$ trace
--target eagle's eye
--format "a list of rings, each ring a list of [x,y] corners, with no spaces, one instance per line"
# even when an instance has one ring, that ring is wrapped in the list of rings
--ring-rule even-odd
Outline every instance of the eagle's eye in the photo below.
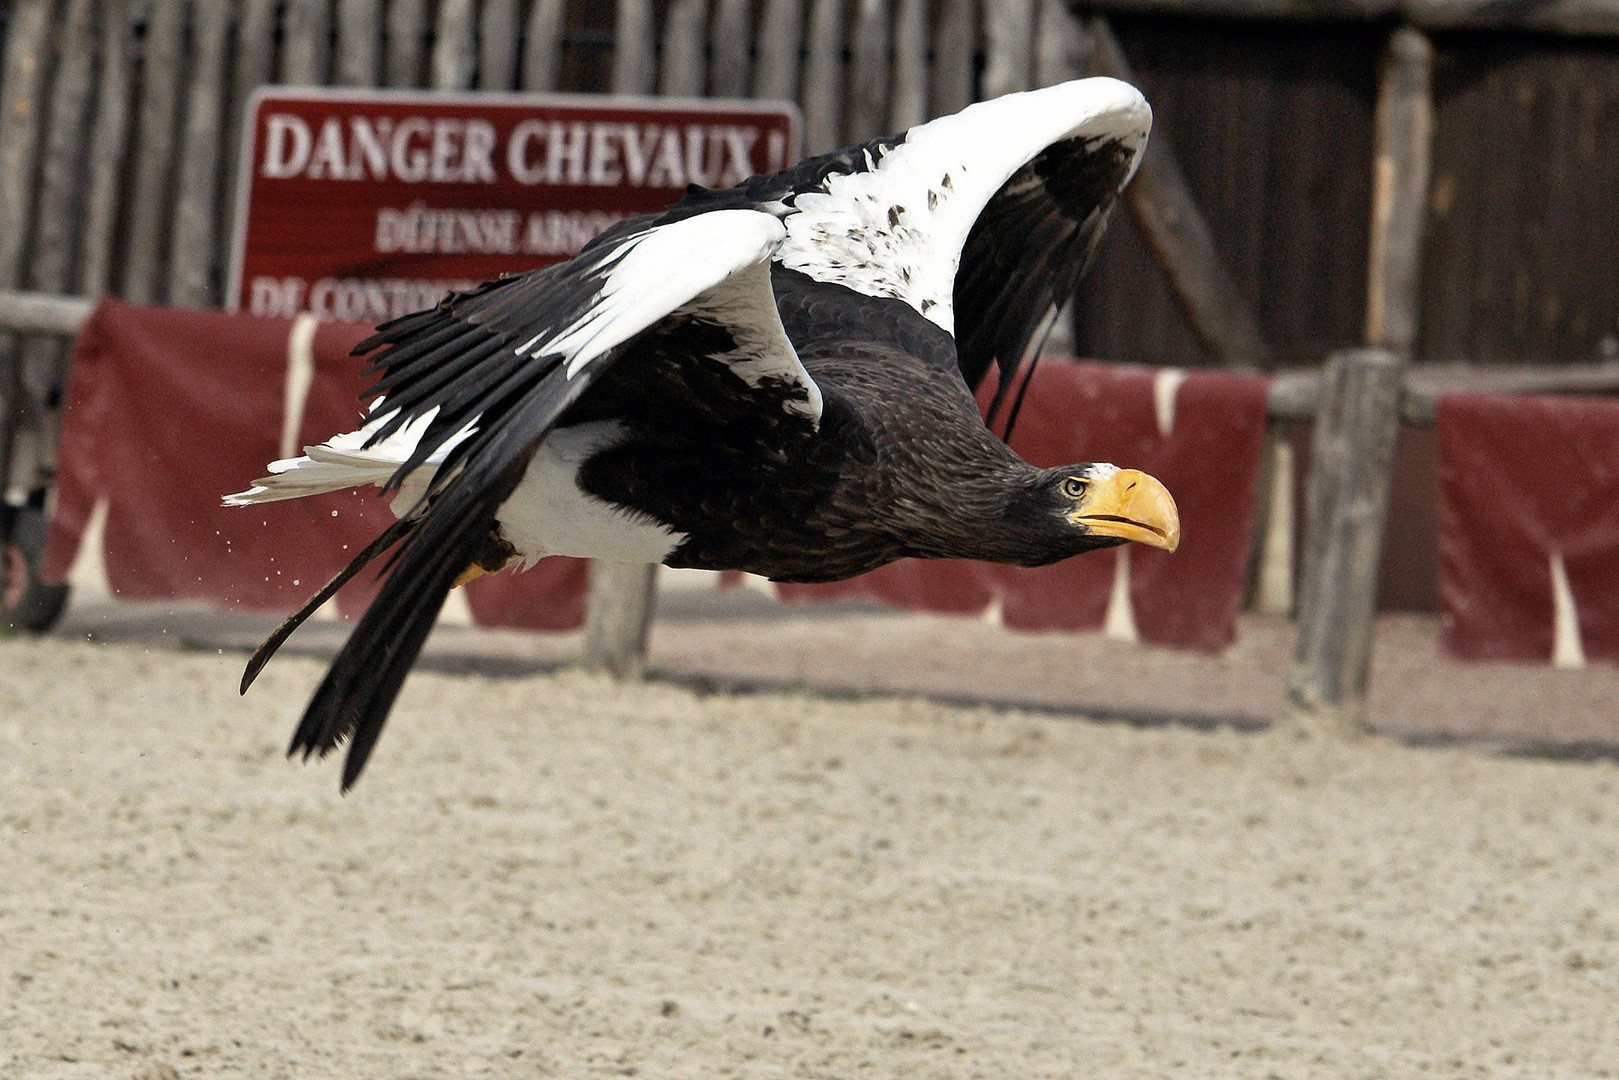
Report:
[[[1077,477],[1069,476],[1062,481],[1061,488],[1062,494],[1066,497],[1076,501],[1083,498],[1087,489],[1087,485],[1085,481]]]

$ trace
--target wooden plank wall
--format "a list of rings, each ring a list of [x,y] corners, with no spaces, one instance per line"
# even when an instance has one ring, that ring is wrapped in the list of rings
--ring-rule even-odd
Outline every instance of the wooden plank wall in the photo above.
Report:
[[[27,204],[13,209],[23,228],[0,240],[17,285],[44,286],[62,278],[89,294],[109,287],[135,299],[216,304],[223,279],[241,107],[253,86],[269,81],[605,92],[614,84],[671,94],[786,93],[806,108],[806,153],[960,108],[985,85],[1009,89],[1066,75],[1073,18],[1059,0],[375,0],[15,0],[0,19],[3,35],[41,6],[50,13],[43,93],[21,95],[33,112],[0,118],[0,147],[29,154]],[[1619,43],[1606,39],[1448,31],[1438,36],[1433,204],[1423,278],[1419,359],[1587,359],[1619,349]],[[1311,362],[1362,339],[1375,68],[1388,27],[1376,25],[1278,25],[1135,14],[1113,23],[1234,275],[1283,361]],[[1200,351],[1136,231],[1121,214],[1078,305],[1078,347],[1101,356],[1184,365]],[[41,161],[52,116],[77,117],[94,149],[86,174],[41,218]],[[55,101],[65,42],[90,27],[96,76],[87,102]],[[615,51],[615,26],[621,17],[650,28],[652,39]]]
[[[1424,256],[1419,354],[1423,359],[1541,362],[1619,358],[1619,43],[1609,40],[1564,40],[1506,34],[1436,34],[1434,157],[1427,247]]]
[[[1361,343],[1364,321],[1376,61],[1386,34],[1375,28],[1278,27],[1121,17],[1112,23],[1155,113],[1155,136],[1171,143],[1233,279],[1257,312],[1263,334],[1281,363],[1319,362],[1332,350]],[[1154,363],[1208,362],[1133,223],[1119,214],[1076,303],[1078,347],[1092,355]]]

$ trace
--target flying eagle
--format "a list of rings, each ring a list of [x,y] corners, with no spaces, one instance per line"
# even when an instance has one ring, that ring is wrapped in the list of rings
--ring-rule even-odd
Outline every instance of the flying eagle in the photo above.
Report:
[[[994,406],[1007,432],[1054,309],[1070,296],[1145,145],[1152,113],[1134,87],[1101,77],[1010,95],[720,191],[694,187],[665,213],[620,222],[566,263],[496,280],[384,325],[356,350],[379,376],[365,425],[270,467],[271,475],[225,501],[241,506],[375,483],[392,492],[399,518],[265,642],[249,663],[242,690],[295,627],[373,559],[392,549],[385,583],[316,690],[288,751],[323,755],[348,740],[342,787],[355,782],[450,589],[478,575],[554,554],[750,572],[783,582],[825,582],[863,573],[903,557],[978,559],[1033,567],[1130,540],[1173,551],[1180,539],[1177,512],[1165,487],[1144,473],[1095,462],[1040,470],[1018,457],[982,418],[972,392],[997,369]]]

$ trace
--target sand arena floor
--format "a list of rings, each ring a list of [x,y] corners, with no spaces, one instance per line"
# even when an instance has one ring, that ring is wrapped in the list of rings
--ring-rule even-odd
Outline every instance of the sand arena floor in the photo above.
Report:
[[[499,637],[446,635],[408,689],[357,792],[340,799],[335,764],[299,767],[280,754],[294,718],[323,668],[319,655],[279,658],[245,700],[234,693],[243,657],[228,647],[259,628],[227,622],[188,634],[161,621],[103,627],[99,642],[0,640],[0,1076],[28,1080],[216,1078],[713,1077],[1605,1077],[1619,1075],[1619,767],[1589,748],[1611,718],[1589,715],[1558,727],[1591,761],[1512,757],[1479,745],[1323,744],[1272,731],[1087,722],[1037,699],[1052,683],[1027,656],[1019,690],[1039,711],[791,689],[821,678],[778,657],[771,678],[789,689],[731,696],[702,692],[764,632],[697,620],[660,626],[662,663],[685,680],[625,688],[546,664],[552,644],[491,646]],[[1140,668],[1193,694],[1195,667],[1115,656],[1114,682]],[[1238,717],[1263,708],[1213,679],[1200,704]],[[1559,684],[1566,700],[1600,711],[1610,674]],[[801,651],[839,622],[777,627]],[[1451,727],[1490,731],[1457,687]],[[859,647],[869,658],[899,634],[897,623]],[[1241,668],[1264,646],[1220,662]]]

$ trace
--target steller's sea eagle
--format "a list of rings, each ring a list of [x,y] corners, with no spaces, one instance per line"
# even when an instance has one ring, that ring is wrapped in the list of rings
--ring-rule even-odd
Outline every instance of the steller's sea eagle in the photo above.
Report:
[[[1144,473],[1095,462],[1037,469],[1015,454],[982,420],[972,391],[997,368],[996,406],[1010,427],[1030,364],[1057,305],[1071,295],[1149,135],[1151,109],[1132,86],[1099,77],[1008,96],[724,190],[696,189],[661,214],[619,222],[566,263],[494,281],[382,326],[355,353],[373,352],[374,400],[363,427],[270,466],[270,475],[226,501],[240,506],[375,483],[393,491],[399,518],[271,637],[248,664],[243,691],[289,633],[367,563],[393,548],[384,584],[315,692],[288,751],[322,755],[349,740],[342,787],[355,782],[450,589],[480,574],[554,554],[750,572],[788,583],[839,580],[905,557],[980,559],[1033,567],[1130,540],[1173,551],[1180,535],[1177,512],[1165,487]]]

